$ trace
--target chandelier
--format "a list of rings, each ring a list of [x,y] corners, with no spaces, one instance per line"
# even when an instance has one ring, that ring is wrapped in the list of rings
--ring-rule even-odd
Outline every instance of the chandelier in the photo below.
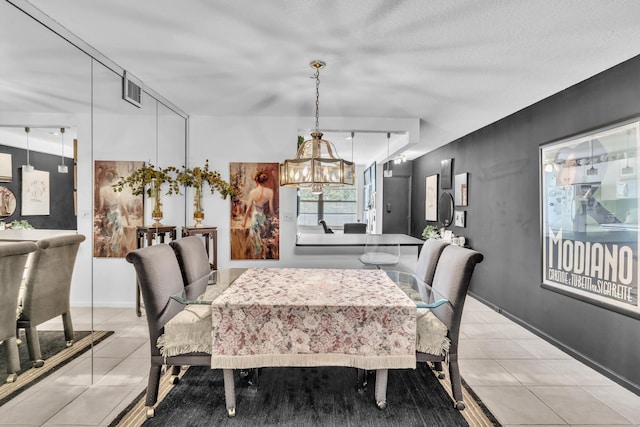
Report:
[[[346,184],[354,185],[355,167],[353,162],[346,161],[338,157],[335,147],[331,142],[322,139],[323,133],[319,131],[319,70],[326,65],[323,61],[315,60],[309,64],[315,71],[314,77],[316,81],[316,96],[315,131],[311,133],[312,139],[304,141],[299,147],[294,159],[286,159],[280,166],[280,185],[286,187],[309,188],[313,194],[321,194],[324,187],[340,187]]]

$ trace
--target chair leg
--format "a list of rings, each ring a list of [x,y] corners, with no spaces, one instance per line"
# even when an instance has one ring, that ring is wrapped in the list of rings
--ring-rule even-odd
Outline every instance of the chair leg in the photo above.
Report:
[[[432,370],[436,371],[437,373],[437,378],[442,379],[446,378],[445,377],[445,375],[443,371],[442,362],[433,362],[433,366]]]
[[[175,365],[171,367],[171,378],[170,383],[176,385],[179,381],[179,375],[181,370],[181,366],[179,365]]]
[[[9,375],[6,380],[7,383],[15,382],[17,378],[17,373],[20,369],[19,353],[17,345],[16,338],[12,337],[4,341],[7,361],[7,371]]]
[[[148,419],[154,416],[154,409],[153,407],[157,401],[158,395],[159,385],[161,374],[162,365],[154,365],[152,364],[150,368],[149,375],[145,404],[147,410],[146,415]]]
[[[457,355],[450,355],[449,366],[450,379],[453,397],[455,402],[454,407],[459,410],[463,410],[465,407],[463,400],[463,396],[460,373],[458,364]]]
[[[25,328],[26,337],[29,357],[31,361],[34,368],[39,368],[43,366],[44,362],[42,358],[38,334],[36,327],[30,327]]]
[[[62,318],[65,337],[67,347],[71,347],[74,342],[74,333],[71,316],[70,312],[62,313]]]
[[[233,369],[223,369],[223,373],[225,394],[225,399],[227,411],[229,417],[235,417],[236,403],[235,393],[234,374]]]
[[[386,397],[386,393],[388,377],[388,369],[377,369],[376,372],[375,390],[374,394],[375,394],[376,403],[379,409],[386,409],[387,405]]]

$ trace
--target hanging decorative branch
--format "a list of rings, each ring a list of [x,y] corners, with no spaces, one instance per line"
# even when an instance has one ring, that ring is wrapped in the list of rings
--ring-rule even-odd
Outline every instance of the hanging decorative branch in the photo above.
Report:
[[[128,177],[121,177],[119,181],[111,186],[117,192],[122,192],[125,187],[129,187],[133,195],[140,195],[144,193],[146,187],[146,195],[153,198],[151,182],[155,179],[161,183],[168,183],[169,185],[166,195],[179,194],[179,188],[172,174],[175,168],[171,166],[163,169],[158,169],[151,163],[133,171]]]
[[[180,171],[174,168],[172,170],[176,172],[175,185],[180,184],[186,187],[201,187],[204,182],[209,183],[211,194],[212,194],[217,190],[225,200],[229,195],[234,195],[235,191],[234,187],[224,180],[221,176],[219,172],[210,170],[208,158],[202,168],[198,166],[191,168],[186,168],[184,165],[182,170]]]

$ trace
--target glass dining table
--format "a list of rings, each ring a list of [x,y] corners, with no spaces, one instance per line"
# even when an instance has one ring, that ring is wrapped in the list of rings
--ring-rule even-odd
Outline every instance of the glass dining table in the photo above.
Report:
[[[212,346],[211,367],[224,369],[226,406],[230,416],[235,415],[235,398],[233,370],[272,367],[346,366],[376,371],[375,398],[378,408],[385,408],[388,369],[416,369],[416,309],[436,307],[447,303],[447,299],[438,294],[416,276],[407,272],[362,269],[254,268],[245,270],[225,286],[212,285],[199,299],[187,301],[180,294],[171,298],[184,304],[206,304],[211,306],[212,326]]]

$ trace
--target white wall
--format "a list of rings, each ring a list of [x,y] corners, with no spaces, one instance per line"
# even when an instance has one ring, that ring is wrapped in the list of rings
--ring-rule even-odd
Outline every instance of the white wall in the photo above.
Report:
[[[280,162],[295,155],[298,129],[308,128],[314,118],[230,117],[191,116],[189,120],[189,142],[187,152],[187,165],[192,166],[203,165],[207,158],[211,169],[219,171],[224,179],[229,180],[229,162]],[[296,221],[296,189],[280,187],[280,261],[264,260],[230,261],[230,201],[204,191],[205,224],[218,227],[218,261],[220,268],[245,267],[359,267],[357,257],[304,255],[295,251]],[[140,116],[102,116],[98,124],[100,137],[94,141],[93,158],[97,160],[155,160],[155,135],[148,132],[148,121],[156,118]],[[123,259],[103,259],[91,257],[91,246],[87,244],[81,262],[82,280],[91,277],[93,284],[93,302],[95,307],[114,306],[133,307],[135,300],[135,274],[132,266]],[[92,226],[92,163],[79,161],[79,193],[79,229],[91,239]],[[416,129],[418,121],[413,119],[381,119],[359,118],[354,119],[326,118],[321,121],[329,128],[351,128],[376,130],[395,129]],[[164,223],[178,226],[193,225],[192,189],[188,189],[184,197],[171,196],[163,199],[165,215]],[[168,152],[164,147],[159,158],[160,166],[174,165],[179,167],[184,163],[183,146],[176,142]],[[72,297],[72,305],[86,305],[90,298],[90,287],[79,285],[75,287],[88,290]],[[88,217],[84,217],[84,212],[91,212]],[[128,129],[125,133],[117,129]]]
[[[189,163],[201,163],[208,158],[212,168],[221,172],[223,178],[229,179],[229,162],[280,162],[295,155],[298,129],[308,128],[313,118],[235,117],[216,117],[190,116],[190,126]],[[230,261],[230,202],[221,198],[217,195],[212,196],[205,193],[205,224],[218,227],[218,261],[220,268],[245,267],[302,267],[306,266],[327,267],[340,265],[355,267],[359,266],[357,259],[351,260],[343,256],[332,259],[328,257],[306,256],[295,251],[296,222],[296,189],[280,187],[280,261],[262,260]],[[322,118],[322,125],[334,129],[369,129],[373,130],[404,129],[416,131],[418,120],[407,119],[335,118]],[[188,206],[187,219],[192,217],[192,207]],[[363,174],[360,168],[358,178]]]

